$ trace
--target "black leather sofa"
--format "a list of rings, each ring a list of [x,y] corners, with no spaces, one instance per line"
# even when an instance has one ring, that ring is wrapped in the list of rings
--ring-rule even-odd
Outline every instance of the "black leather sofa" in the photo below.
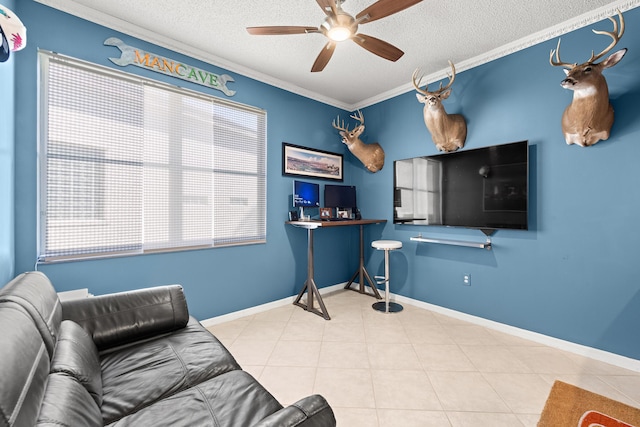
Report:
[[[323,427],[336,425],[333,411],[321,395],[308,396],[285,408],[249,374],[242,370],[228,350],[194,318],[190,317],[181,285],[172,285],[61,302],[47,277],[38,271],[19,275],[0,290],[0,427],[27,426],[75,427],[114,426],[281,427]]]

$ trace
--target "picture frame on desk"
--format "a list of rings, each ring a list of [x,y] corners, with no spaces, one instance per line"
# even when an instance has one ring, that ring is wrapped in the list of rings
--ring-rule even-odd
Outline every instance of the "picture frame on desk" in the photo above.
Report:
[[[344,166],[343,155],[322,150],[314,149],[283,142],[282,145],[282,174],[289,176],[302,176],[339,181],[343,181]]]
[[[352,212],[351,208],[338,208],[337,212],[337,216],[338,218],[349,219],[351,218]]]
[[[331,208],[322,207],[321,209],[320,207],[320,219],[329,219],[333,217],[333,209]]]

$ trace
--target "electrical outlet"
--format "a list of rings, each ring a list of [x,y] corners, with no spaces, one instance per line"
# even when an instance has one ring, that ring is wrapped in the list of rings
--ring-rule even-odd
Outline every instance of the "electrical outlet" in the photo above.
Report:
[[[472,285],[471,284],[471,275],[469,274],[464,274],[463,277],[463,285],[468,286]]]

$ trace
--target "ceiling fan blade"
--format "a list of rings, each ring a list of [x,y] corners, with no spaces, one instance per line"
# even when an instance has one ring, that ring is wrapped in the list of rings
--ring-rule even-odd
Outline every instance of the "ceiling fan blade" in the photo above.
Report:
[[[317,0],[318,5],[322,8],[323,12],[329,16],[337,14],[336,13],[337,8],[336,5],[335,0]]]
[[[403,56],[404,52],[396,47],[384,41],[371,36],[358,33],[351,39],[365,49],[383,58],[394,62]]]
[[[246,28],[249,33],[253,35],[281,35],[298,34],[317,33],[321,31],[317,27],[295,26],[258,26],[256,27],[248,27]]]
[[[369,18],[363,21],[362,23],[367,23],[394,14],[412,6],[422,1],[423,0],[380,0],[368,7],[356,15],[356,19],[360,19],[369,14]]]
[[[336,46],[336,42],[330,41],[323,47],[323,49],[318,56],[315,61],[312,67],[311,72],[319,72],[323,70],[331,58],[334,52]]]

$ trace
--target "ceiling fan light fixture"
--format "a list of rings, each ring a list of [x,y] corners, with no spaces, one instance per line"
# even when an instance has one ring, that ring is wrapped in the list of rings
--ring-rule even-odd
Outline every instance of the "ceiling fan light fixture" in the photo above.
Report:
[[[332,40],[338,42],[346,40],[352,37],[353,34],[351,29],[349,27],[339,26],[335,26],[327,31],[327,36]]]

